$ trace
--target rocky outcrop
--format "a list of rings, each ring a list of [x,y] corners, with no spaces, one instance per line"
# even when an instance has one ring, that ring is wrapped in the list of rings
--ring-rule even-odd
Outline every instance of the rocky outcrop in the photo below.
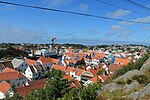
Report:
[[[137,75],[139,75],[137,76],[142,75],[141,71],[137,70],[131,70],[133,71],[129,71],[123,75],[115,79],[114,82],[121,81],[119,80],[123,81],[127,81],[128,79],[132,79],[133,76]]]
[[[123,97],[123,98],[135,100],[140,100],[140,98],[143,98],[145,96],[149,96],[150,97],[150,82],[144,89],[138,92],[131,94],[128,95]],[[144,100],[150,100],[150,98],[147,99]]]
[[[122,88],[124,86],[119,85],[116,83],[110,83],[105,85],[100,89],[102,90],[98,92],[106,91],[113,92]]]
[[[150,58],[146,61],[145,65],[144,63],[140,70],[143,74],[148,73],[146,72],[150,72]]]
[[[130,84],[126,84],[123,88],[123,92],[126,93],[124,94],[132,92],[140,87],[140,84],[138,82],[134,82]]]

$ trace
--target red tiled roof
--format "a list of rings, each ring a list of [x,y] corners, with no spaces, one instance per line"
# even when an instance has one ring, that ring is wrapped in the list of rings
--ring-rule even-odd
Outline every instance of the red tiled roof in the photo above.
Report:
[[[3,72],[1,73],[0,74],[0,80],[9,80],[19,78],[21,78],[26,77],[18,71],[8,68],[5,68]],[[6,78],[6,76],[7,76],[7,77]]]
[[[35,60],[27,59],[25,61],[29,66],[33,66],[36,62]]]
[[[108,68],[110,72],[114,72],[121,68],[122,67],[118,64],[110,64]]]
[[[111,78],[112,74],[107,75],[109,76],[100,75],[100,76],[105,82],[110,76]]]
[[[72,67],[67,67],[66,71],[64,72],[69,73],[70,73],[70,71],[74,68]]]
[[[58,64],[59,60],[60,59],[56,59],[52,58],[52,61],[56,64]]]
[[[116,57],[115,62],[120,64],[123,65],[128,65],[129,63],[129,59],[125,58],[117,58]]]
[[[95,83],[99,82],[100,80],[99,76],[96,76],[92,78],[89,80]]]
[[[18,71],[7,67],[2,71],[5,72],[18,72]]]
[[[0,83],[0,91],[4,94],[6,94],[9,90],[11,87],[11,85],[5,81],[4,81]]]
[[[79,76],[83,73],[84,70],[82,69],[78,69],[76,75]]]
[[[69,75],[65,75],[64,77],[63,75],[63,79],[68,79],[68,81],[74,80],[72,79],[74,78]]]
[[[66,68],[66,66],[56,65],[54,65],[51,67],[57,70],[60,70],[64,72],[65,72]]]
[[[72,72],[76,72],[77,70],[77,68],[74,68],[70,71]]]
[[[96,69],[90,68],[92,69],[88,69],[87,72],[92,72],[90,73],[94,76],[96,76],[98,71],[101,70],[105,69],[104,68],[100,68]]]
[[[38,61],[40,61],[44,64],[49,64],[53,62],[52,60],[53,59],[49,57],[45,57],[43,56],[39,58]]]
[[[43,89],[46,84],[46,79],[41,80],[33,81],[29,82],[29,86],[22,86],[15,88],[17,94],[18,94],[24,97],[25,96],[30,93],[30,89],[31,90]]]
[[[80,89],[79,88],[80,84],[81,85],[79,81],[77,80],[73,80],[73,83],[69,86],[72,88]]]

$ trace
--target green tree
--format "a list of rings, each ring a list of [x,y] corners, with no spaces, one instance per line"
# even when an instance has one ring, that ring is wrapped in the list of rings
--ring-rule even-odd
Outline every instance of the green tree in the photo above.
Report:
[[[96,98],[98,94],[97,95],[97,90],[99,90],[101,86],[101,84],[100,84],[95,83],[91,84],[80,89],[79,92],[79,96],[80,100],[96,100]]]

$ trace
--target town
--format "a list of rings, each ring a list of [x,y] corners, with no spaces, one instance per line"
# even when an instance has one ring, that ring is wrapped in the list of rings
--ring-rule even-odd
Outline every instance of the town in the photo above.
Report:
[[[13,48],[13,49],[22,51],[27,53],[27,56],[23,56],[9,57],[11,56],[1,58],[0,63],[0,99],[11,98],[15,94],[19,95],[22,98],[26,97],[31,91],[32,90],[44,89],[46,85],[46,81],[55,78],[48,76],[55,71],[60,71],[64,74],[63,75],[62,79],[66,79],[70,82],[71,82],[69,87],[72,88],[79,89],[81,85],[82,86],[86,87],[90,84],[96,83],[100,83],[102,84],[113,77],[116,71],[125,67],[129,65],[128,64],[137,62],[143,57],[150,52],[150,51],[149,47],[141,45],[110,45],[88,46],[79,45],[63,44],[53,44],[55,43],[49,44],[16,44],[2,43],[4,44],[0,44],[0,50],[5,50],[9,47]],[[14,89],[16,93],[14,93],[12,85],[16,88]]]

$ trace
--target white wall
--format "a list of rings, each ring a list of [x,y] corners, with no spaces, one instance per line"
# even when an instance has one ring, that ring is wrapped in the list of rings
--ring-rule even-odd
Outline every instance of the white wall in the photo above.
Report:
[[[4,99],[5,98],[5,94],[3,94],[0,90],[0,99]]]

